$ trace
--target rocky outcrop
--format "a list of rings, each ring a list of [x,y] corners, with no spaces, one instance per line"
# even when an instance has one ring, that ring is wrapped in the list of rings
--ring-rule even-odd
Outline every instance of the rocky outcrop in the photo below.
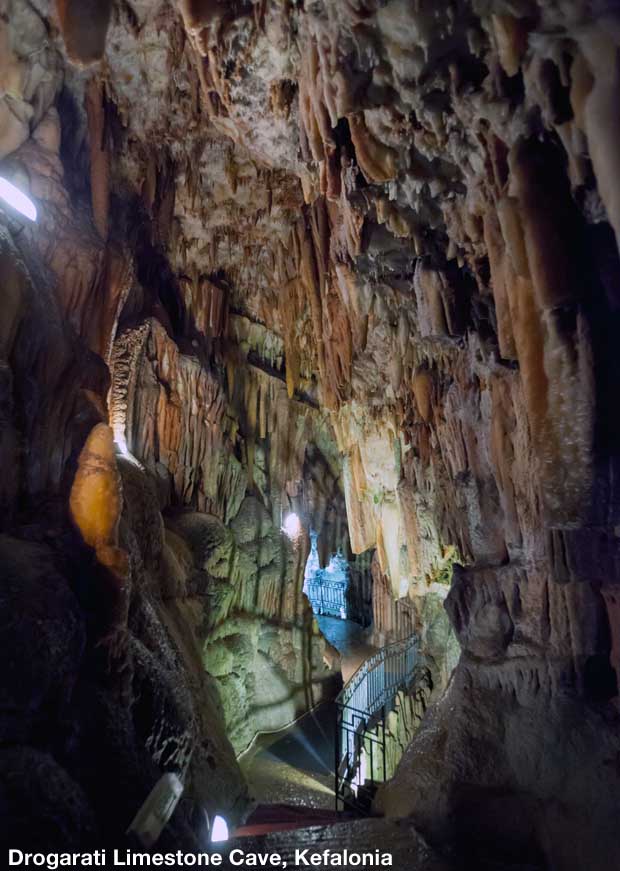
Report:
[[[173,514],[167,522],[173,548],[179,557],[181,546],[190,557],[189,571],[181,583],[187,604],[192,603],[196,615],[205,670],[215,679],[230,740],[238,752],[245,750],[259,731],[278,730],[334,692],[334,674],[323,665],[324,643],[313,627],[312,614],[299,589],[301,555],[274,524],[262,503],[254,497],[247,497],[228,529],[216,516],[189,512]]]
[[[215,678],[231,740],[238,751],[245,749],[258,731],[280,728],[321,700],[331,687],[331,675],[323,665],[323,644],[312,628],[311,612],[301,590],[308,541],[291,544],[280,529],[286,512],[294,508],[303,515],[306,527],[327,528],[328,544],[347,533],[332,520],[339,494],[333,447],[321,416],[312,405],[290,401],[285,383],[278,376],[277,343],[262,331],[237,323],[234,329],[251,368],[227,362],[226,372],[209,367],[199,353],[183,354],[159,321],[154,319],[120,331],[112,352],[111,422],[120,450],[146,467],[156,481],[160,503],[166,510],[165,559],[174,576],[168,580],[172,596],[192,601],[205,669]],[[310,445],[313,453],[312,467],[306,455]]]
[[[124,831],[162,771],[178,770],[186,782],[186,799],[170,829],[170,843],[199,846],[190,824],[195,808],[215,809],[212,788],[217,782],[218,806],[237,819],[244,811],[245,788],[220,716],[217,692],[206,676],[200,654],[193,651],[189,626],[182,613],[169,614],[161,604],[159,560],[163,527],[154,486],[135,466],[119,469],[105,415],[106,369],[63,319],[53,282],[34,250],[23,240],[21,257],[7,235],[3,235],[3,261],[10,305],[3,319],[3,361],[5,392],[2,426],[3,459],[12,472],[5,477],[2,544],[2,615],[0,638],[5,664],[0,706],[5,834],[13,846],[55,849],[63,840],[77,847],[122,843]]]

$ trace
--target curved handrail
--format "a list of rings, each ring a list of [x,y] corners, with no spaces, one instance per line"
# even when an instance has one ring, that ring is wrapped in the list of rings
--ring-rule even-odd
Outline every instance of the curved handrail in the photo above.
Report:
[[[381,746],[383,754],[383,767],[385,780],[385,719],[387,715],[387,706],[393,702],[400,690],[407,690],[415,677],[420,658],[418,636],[413,635],[385,646],[369,656],[346,683],[336,698],[337,713],[335,774],[336,810],[344,796],[344,784],[354,785],[358,777],[358,770],[361,763],[365,738],[378,722],[382,720],[382,740],[374,743]],[[371,746],[371,765],[372,769],[372,750]]]
[[[396,693],[408,677],[412,675],[418,660],[419,646],[419,639],[417,635],[413,634],[405,638],[392,643],[381,648],[364,660],[358,668],[345,684],[335,700],[339,706],[356,708],[360,713],[365,712],[368,716],[372,716],[378,708],[385,704],[386,694]],[[365,679],[373,672],[381,669],[383,665],[382,680],[376,682],[374,688],[376,692],[376,697],[366,698],[366,703],[362,709],[354,703],[357,690],[361,687]],[[393,679],[386,686],[385,677],[385,664],[397,659],[400,667],[387,673]]]

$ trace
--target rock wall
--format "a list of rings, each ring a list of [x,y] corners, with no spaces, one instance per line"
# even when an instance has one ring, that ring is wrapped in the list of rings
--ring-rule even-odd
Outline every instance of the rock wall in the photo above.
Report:
[[[258,336],[241,334],[244,325],[237,325],[237,342],[244,335],[249,364],[229,365],[226,376],[198,354],[183,354],[158,320],[153,319],[121,331],[113,346],[111,372],[110,415],[118,446],[129,456],[140,462],[156,481],[172,552],[167,560],[184,575],[175,582],[202,610],[200,637],[205,667],[216,678],[230,739],[238,752],[245,749],[258,731],[280,729],[333,691],[333,675],[323,665],[324,644],[313,628],[311,611],[302,591],[309,528],[325,528],[328,542],[346,542],[346,531],[332,521],[340,498],[337,455],[320,414],[311,406],[289,399],[284,382],[259,367],[269,361],[264,330]],[[287,513],[295,509],[303,519],[305,531],[296,542],[289,541],[280,528]],[[312,450],[312,470],[306,454]],[[331,454],[321,454],[322,443]]]
[[[205,846],[204,811],[222,813],[233,824],[248,808],[247,790],[233,751],[245,748],[258,729],[281,727],[334,689],[301,587],[307,539],[290,544],[279,529],[285,513],[294,509],[322,530],[328,547],[346,546],[346,524],[334,521],[341,498],[337,449],[310,390],[288,396],[278,336],[230,310],[227,280],[200,278],[200,312],[171,271],[161,242],[165,194],[156,182],[151,213],[116,177],[111,145],[117,116],[101,80],[72,67],[64,54],[52,9],[9,2],[1,21],[6,81],[13,84],[1,103],[24,122],[22,133],[6,126],[6,173],[38,202],[39,221],[26,227],[10,209],[0,219],[1,268],[5,299],[1,321],[2,406],[0,448],[7,473],[2,486],[2,613],[0,641],[7,666],[0,703],[2,831],[13,847],[49,849],[123,844],[125,830],[162,771],[178,771],[186,786],[183,799],[160,844],[194,850]],[[80,28],[89,27],[70,4],[57,7],[70,58],[86,63]],[[119,27],[117,9],[110,24]]]
[[[320,403],[331,410],[343,462],[351,547],[360,552],[375,547],[393,599],[412,602],[416,622],[425,626],[424,603],[459,562],[446,607],[463,651],[441,718],[428,731],[437,739],[422,765],[415,753],[401,767],[412,813],[441,839],[462,838],[461,816],[494,819],[485,833],[490,848],[541,855],[556,867],[605,866],[616,847],[609,822],[617,812],[612,774],[586,739],[602,714],[609,750],[617,742],[615,608],[616,567],[615,420],[614,406],[617,261],[613,171],[616,124],[609,100],[616,87],[617,23],[612,6],[574,3],[326,3],[298,9],[269,3],[253,9],[240,5],[208,16],[182,8],[212,124],[266,163],[293,171],[301,181],[305,204],[286,245],[278,238],[272,258],[280,292],[269,321],[285,339],[288,383],[296,384],[297,372],[316,372]],[[551,713],[565,697],[581,712],[579,747],[592,762],[600,803],[579,857],[572,849],[575,826],[538,816],[534,828],[520,827],[512,812],[490,815],[489,806],[499,789],[510,796],[508,807],[555,804],[550,816],[586,820],[586,795],[562,790],[558,780],[542,796],[536,752],[525,763],[516,754],[521,709],[535,718],[534,734],[570,741],[574,722],[569,713]],[[434,766],[458,723],[464,724],[438,778]],[[472,727],[471,693],[481,718],[501,718],[492,728]],[[576,749],[567,763],[550,765],[558,779],[580,766]],[[385,627],[406,620],[384,602]],[[609,833],[604,860],[594,832]],[[273,119],[269,126],[253,124],[257,117]]]
[[[207,676],[181,610],[162,600],[161,554],[164,530],[152,484],[137,468],[117,462],[103,401],[109,381],[104,365],[63,318],[55,284],[27,238],[18,236],[20,251],[7,233],[2,236],[3,278],[14,307],[13,323],[3,317],[4,412],[2,422],[2,456],[7,469],[2,518],[2,645],[4,668],[1,706],[3,831],[12,844],[52,850],[64,843],[77,847],[121,843],[124,831],[162,771],[179,770],[187,785],[186,797],[170,829],[168,842],[197,847],[191,819],[196,807],[214,810],[213,787],[222,793],[217,803],[234,817],[243,813],[246,790],[219,713],[215,688]]]

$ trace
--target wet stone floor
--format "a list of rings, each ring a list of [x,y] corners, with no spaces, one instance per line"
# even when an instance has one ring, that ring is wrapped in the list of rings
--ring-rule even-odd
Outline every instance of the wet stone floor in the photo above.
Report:
[[[335,708],[332,703],[325,703],[306,715],[286,730],[259,736],[254,745],[239,761],[247,779],[252,797],[261,804],[282,804],[332,810],[334,806],[334,744]]]
[[[284,804],[330,810],[334,807],[335,704],[326,701],[281,732],[258,735],[254,744],[239,760],[248,782],[252,797],[260,804]],[[343,680],[347,680],[375,649],[366,642],[366,630],[353,622],[325,616],[317,618],[320,629],[326,639],[340,654]]]
[[[322,636],[340,653],[342,677],[344,682],[348,681],[365,659],[375,652],[376,648],[369,644],[367,640],[368,631],[354,622],[327,616],[316,617]]]

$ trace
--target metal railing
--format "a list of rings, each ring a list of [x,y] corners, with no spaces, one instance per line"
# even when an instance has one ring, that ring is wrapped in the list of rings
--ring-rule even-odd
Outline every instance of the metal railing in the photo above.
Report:
[[[320,579],[309,581],[307,585],[307,596],[315,613],[335,616],[339,617],[344,613],[346,616],[347,605],[346,601],[347,585],[341,581],[331,582],[323,578],[325,573],[321,572]]]
[[[407,691],[415,680],[420,658],[418,636],[413,635],[384,647],[364,661],[336,698],[337,714],[336,732],[335,777],[336,809],[340,810],[342,805],[360,806],[360,793],[372,794],[377,768],[382,772],[382,780],[386,781],[385,721],[399,691]],[[363,769],[368,756],[367,772]]]

